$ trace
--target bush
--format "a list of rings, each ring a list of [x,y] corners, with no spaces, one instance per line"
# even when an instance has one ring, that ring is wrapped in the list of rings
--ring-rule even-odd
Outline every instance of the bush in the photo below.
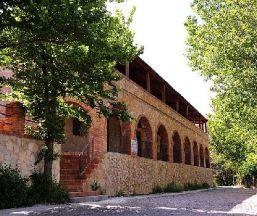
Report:
[[[28,178],[26,178],[22,177],[16,169],[13,169],[9,166],[0,164],[0,209],[18,207],[27,206],[32,204],[28,196],[29,187],[28,186]]]
[[[161,186],[157,185],[153,187],[152,192],[153,194],[162,193],[163,192],[163,188],[162,190]]]
[[[56,203],[54,204],[61,203],[65,203],[69,202],[69,195],[67,190],[62,186],[54,181],[50,179],[45,178],[44,175],[38,172],[34,172],[30,177],[31,181],[31,186],[29,192],[29,196],[32,197],[36,204],[37,203]]]
[[[207,183],[200,184],[196,183],[188,183],[184,185],[184,190],[187,191],[194,190],[203,189],[210,188],[209,184]]]
[[[96,190],[101,189],[101,187],[95,179],[93,182],[93,183],[90,184],[90,186],[93,192],[94,191],[98,191]]]
[[[125,196],[125,195],[124,191],[120,190],[116,192],[115,196],[118,197]]]
[[[183,188],[175,184],[177,183],[174,182],[169,183],[164,189],[165,194],[166,193],[173,192],[180,192],[184,189]]]
[[[35,204],[42,203],[65,203],[69,201],[69,195],[67,191],[59,184],[54,181],[47,179],[41,174],[39,172],[35,172],[28,178],[22,177],[17,169],[13,169],[9,166],[0,164],[0,209],[9,208],[28,206]]]

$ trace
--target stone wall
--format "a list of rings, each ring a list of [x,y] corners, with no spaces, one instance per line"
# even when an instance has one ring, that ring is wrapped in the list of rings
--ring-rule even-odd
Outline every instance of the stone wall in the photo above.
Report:
[[[83,189],[86,191],[90,190],[90,185],[95,179],[100,184],[103,191],[106,191],[106,194],[111,195],[115,195],[119,190],[127,194],[131,194],[135,193],[140,194],[146,194],[151,192],[153,187],[157,185],[164,187],[169,183],[174,181],[178,184],[182,185],[189,182],[206,183],[213,185],[213,179],[212,177],[213,173],[211,169],[193,166],[191,165],[177,164],[169,162],[157,161],[139,157],[116,153],[106,153],[98,166],[87,179]]]
[[[15,136],[8,135],[4,134],[0,134],[0,164],[9,164],[13,168],[18,168],[22,176],[28,176],[32,173],[35,168],[39,170],[39,171],[43,171],[43,160],[37,166],[33,166],[36,159],[37,154],[42,146],[42,141]],[[60,175],[60,159],[53,161],[53,176],[59,183]],[[54,148],[56,153],[61,153],[61,145],[55,144]]]

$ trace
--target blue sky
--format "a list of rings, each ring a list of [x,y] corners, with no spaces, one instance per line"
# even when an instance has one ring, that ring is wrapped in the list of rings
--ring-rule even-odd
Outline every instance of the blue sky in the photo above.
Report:
[[[141,57],[167,81],[178,91],[196,108],[203,114],[211,112],[210,104],[212,94],[209,89],[211,84],[206,82],[197,72],[192,72],[187,62],[187,58],[185,56],[185,48],[186,32],[184,27],[184,23],[188,15],[192,13],[190,6],[192,0],[127,0],[125,3],[119,4],[118,8],[120,8],[125,14],[129,14],[133,6],[136,6],[136,11],[131,29],[135,32],[135,42],[144,46],[144,53]],[[110,8],[112,9],[117,6],[112,5]]]

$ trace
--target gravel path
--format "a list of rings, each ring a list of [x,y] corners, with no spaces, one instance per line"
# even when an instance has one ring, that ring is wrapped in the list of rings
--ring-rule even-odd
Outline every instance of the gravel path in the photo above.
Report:
[[[249,189],[227,187],[225,188],[221,188],[198,192],[193,192],[178,194],[173,194],[142,196],[120,198],[116,198],[94,203],[83,203],[55,206],[35,206],[30,208],[18,209],[13,209],[0,211],[0,215],[27,215],[32,216],[39,215],[46,216],[50,215],[57,216],[78,216],[82,215],[89,216],[100,216],[104,215],[113,216],[158,216],[183,215],[192,216],[213,215],[217,216],[222,215],[257,215],[257,190]]]

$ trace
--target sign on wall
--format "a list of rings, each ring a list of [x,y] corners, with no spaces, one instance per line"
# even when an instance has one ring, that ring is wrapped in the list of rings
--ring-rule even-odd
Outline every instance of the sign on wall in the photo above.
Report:
[[[136,139],[132,139],[131,142],[131,153],[137,154],[138,152],[138,141]]]

